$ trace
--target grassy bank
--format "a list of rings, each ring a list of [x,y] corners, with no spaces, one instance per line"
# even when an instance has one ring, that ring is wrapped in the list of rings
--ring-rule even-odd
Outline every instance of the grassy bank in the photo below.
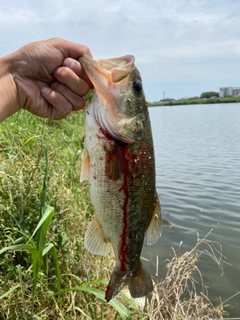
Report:
[[[201,104],[207,104],[226,103],[240,103],[240,97],[225,97],[223,98],[218,98],[200,99],[184,99],[176,100],[162,101],[150,103],[150,106],[171,106],[182,105]]]
[[[37,289],[34,298],[33,314],[37,315],[42,319],[71,319],[78,318],[83,313],[87,314],[89,318],[97,318],[103,312],[95,296],[87,293],[87,289],[92,287],[91,281],[107,278],[109,271],[105,268],[106,262],[111,267],[111,258],[103,259],[92,259],[84,248],[83,241],[84,233],[91,218],[92,210],[89,204],[88,188],[86,184],[80,184],[79,179],[80,173],[83,130],[83,114],[74,114],[66,120],[58,122],[43,120],[23,111],[18,113],[1,124],[0,139],[0,229],[0,249],[21,243],[29,244],[32,235],[40,219],[41,202],[46,188],[43,184],[44,176],[46,172],[46,147],[48,151],[48,171],[47,188],[44,212],[50,205],[55,211],[49,226],[46,239],[43,244],[45,249],[51,243],[57,251],[57,257],[50,253],[43,255],[43,263],[41,269],[37,275]],[[31,266],[34,261],[31,249],[14,251],[5,251],[0,257],[0,299],[1,319],[28,319],[32,309],[34,275]],[[38,246],[38,236],[37,232],[33,238],[33,246]],[[61,274],[56,274],[56,265],[54,259],[57,260]],[[40,256],[34,259],[38,262],[42,260]],[[99,283],[97,288],[101,289],[103,285]]]
[[[167,264],[163,281],[155,287],[154,298],[142,309],[122,293],[108,305],[103,299],[107,281],[114,263],[112,255],[105,257],[92,256],[84,249],[83,238],[93,212],[90,204],[87,183],[79,184],[81,162],[83,128],[83,113],[73,114],[66,119],[58,122],[39,119],[23,110],[0,124],[0,319],[112,319],[189,319],[201,315],[201,319],[220,318],[224,313],[222,304],[215,308],[204,295],[198,296],[195,287],[194,275],[199,254],[197,247],[180,258],[173,254],[173,260]]]

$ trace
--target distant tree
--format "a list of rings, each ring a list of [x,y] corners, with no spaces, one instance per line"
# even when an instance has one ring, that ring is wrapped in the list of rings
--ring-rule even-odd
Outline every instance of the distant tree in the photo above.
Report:
[[[189,100],[198,100],[200,98],[197,96],[193,97],[190,97]]]
[[[173,101],[176,99],[171,98],[166,98],[164,99],[159,100],[163,102]]]
[[[201,98],[208,98],[215,97],[219,97],[219,93],[218,92],[210,91],[208,92],[203,92],[200,97]]]

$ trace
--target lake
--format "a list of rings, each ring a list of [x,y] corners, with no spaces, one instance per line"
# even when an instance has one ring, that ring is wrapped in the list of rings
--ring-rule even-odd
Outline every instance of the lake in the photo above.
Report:
[[[213,304],[219,304],[219,298],[223,301],[240,291],[240,104],[231,104],[196,105],[168,107],[153,107],[149,109],[152,125],[156,160],[156,175],[157,191],[159,195],[164,216],[172,226],[172,228],[164,228],[160,240],[154,245],[148,248],[144,247],[142,255],[150,260],[148,267],[153,275],[155,275],[155,256],[159,256],[159,278],[164,275],[165,259],[173,257],[172,246],[178,254],[192,249],[195,245],[198,237],[204,237],[212,230],[207,239],[217,241],[222,245],[222,252],[225,257],[224,275],[215,262],[206,256],[200,257],[197,265],[202,273],[204,283],[208,288],[208,295]],[[240,316],[240,294],[228,302],[232,306],[227,308],[230,313],[229,317],[235,317]]]

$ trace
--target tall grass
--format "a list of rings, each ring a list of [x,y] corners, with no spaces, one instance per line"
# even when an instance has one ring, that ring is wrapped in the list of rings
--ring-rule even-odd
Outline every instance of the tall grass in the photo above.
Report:
[[[22,234],[22,236],[14,241],[13,245],[7,246],[0,250],[0,255],[7,251],[24,251],[28,252],[31,256],[32,268],[32,312],[32,316],[34,312],[34,301],[36,293],[37,287],[37,283],[40,278],[40,272],[42,268],[43,264],[43,260],[45,257],[45,266],[47,271],[48,261],[48,254],[51,255],[54,262],[54,268],[56,273],[57,283],[57,289],[60,290],[60,270],[58,261],[56,248],[53,243],[49,243],[46,247],[46,237],[48,229],[51,223],[54,212],[54,208],[50,206],[45,209],[45,204],[47,188],[48,172],[48,153],[46,149],[46,161],[45,174],[43,184],[39,214],[39,221],[37,226],[32,235],[30,236],[26,233],[22,232],[20,227],[19,233],[20,231]],[[23,285],[21,269],[18,264],[19,275],[21,286],[22,296],[24,304],[25,304],[23,289]],[[36,240],[34,240],[34,236],[36,236]]]
[[[0,124],[0,319],[132,319],[163,319],[165,313],[168,320],[170,315],[161,309],[159,301],[154,298],[151,303],[143,310],[130,298],[125,293],[121,293],[107,304],[104,299],[104,293],[114,261],[112,256],[102,258],[96,256],[92,257],[84,248],[83,237],[93,213],[90,203],[87,184],[80,184],[79,179],[80,174],[83,132],[83,113],[73,114],[66,119],[59,122],[44,120],[33,116],[25,111],[21,111]],[[190,276],[193,270],[181,268],[185,273],[172,275],[172,279],[176,278],[170,289],[160,285],[160,300],[170,300],[166,290],[171,291],[178,280],[180,289],[181,277]],[[178,319],[189,319],[188,314],[192,311],[190,303]],[[189,256],[183,256],[182,263],[195,265],[197,259],[189,260]],[[175,271],[180,261],[176,258],[170,268]],[[205,308],[209,308],[208,304],[203,304]],[[165,279],[169,279],[168,272]]]
[[[38,319],[75,318],[104,319],[107,313],[114,313],[117,318],[125,318],[130,316],[128,309],[115,298],[107,305],[104,300],[104,291],[106,283],[102,279],[108,277],[108,269],[103,266],[102,259],[91,259],[88,253],[84,250],[83,241],[83,236],[92,214],[92,210],[89,204],[87,185],[80,185],[79,180],[81,147],[83,120],[83,114],[74,114],[66,120],[58,122],[41,120],[23,111],[1,124],[0,139],[0,174],[1,178],[0,235],[0,319],[27,319],[31,316]],[[109,258],[109,266],[112,258]]]

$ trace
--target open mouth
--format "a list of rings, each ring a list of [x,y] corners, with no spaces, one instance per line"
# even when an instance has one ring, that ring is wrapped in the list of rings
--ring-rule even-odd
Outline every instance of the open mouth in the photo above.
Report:
[[[96,61],[88,57],[80,57],[79,60],[88,76],[94,85],[95,85],[97,75],[102,77],[114,83],[117,83],[129,76],[134,69],[134,64],[135,58],[131,55],[127,55],[122,57],[116,58],[107,59],[103,59]]]

